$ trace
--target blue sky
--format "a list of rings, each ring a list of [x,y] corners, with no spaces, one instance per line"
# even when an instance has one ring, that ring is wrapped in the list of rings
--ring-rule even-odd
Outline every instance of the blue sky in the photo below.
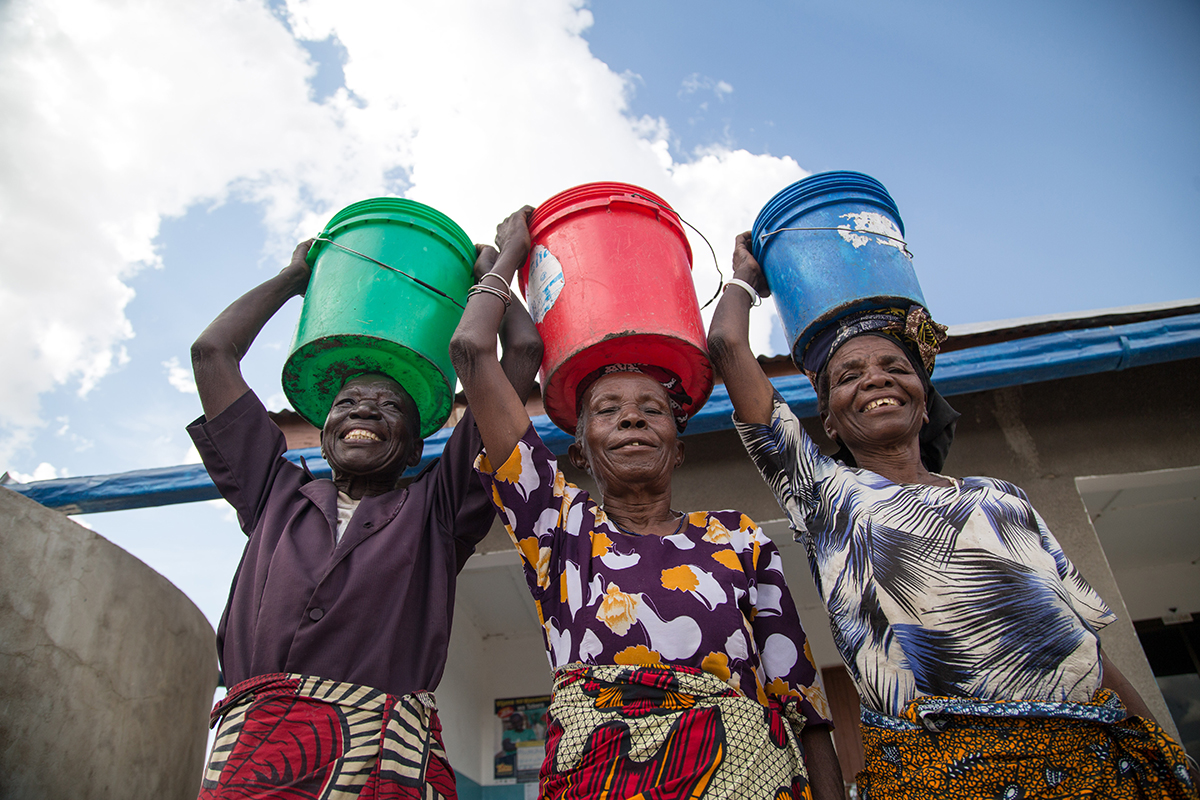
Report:
[[[638,182],[663,196],[712,241],[724,269],[733,239],[777,190],[813,171],[854,168],[882,180],[899,205],[925,296],[936,319],[958,324],[1200,297],[1200,147],[1200,6],[1193,2],[742,2],[463,0],[442,3],[218,0],[146,4],[125,0],[12,0],[0,6],[0,138],[0,335],[6,343],[0,381],[0,467],[24,479],[117,472],[195,460],[183,427],[200,412],[187,367],[189,343],[225,304],[284,265],[294,242],[315,233],[336,209],[370,195],[401,194],[435,205],[483,242],[506,213],[585,180]],[[227,509],[215,503],[89,516],[83,521],[148,562],[187,591],[215,623],[243,542]],[[243,365],[250,383],[272,408],[284,405],[278,378],[300,305],[293,300],[263,332]],[[769,304],[755,321],[754,343],[763,352],[782,352],[783,339]],[[717,283],[707,248],[694,238],[696,285],[706,298]]]

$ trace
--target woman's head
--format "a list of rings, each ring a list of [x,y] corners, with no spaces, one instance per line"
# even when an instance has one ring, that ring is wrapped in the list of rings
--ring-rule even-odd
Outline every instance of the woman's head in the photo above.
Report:
[[[890,342],[905,357],[913,372],[920,379],[924,393],[928,398],[932,389],[932,385],[929,375],[924,366],[914,355],[910,348],[903,346],[893,337],[882,334],[867,332],[843,341],[837,350],[829,354],[827,359],[818,372],[814,384],[817,395],[819,413],[823,416],[828,412],[831,386],[831,373],[829,368],[833,365],[843,345],[860,338],[868,337],[880,339],[884,343]]]
[[[926,378],[923,370],[913,365],[908,355],[900,345],[886,337],[864,334],[845,342],[830,358],[818,381],[825,389],[819,402],[822,422],[829,437],[856,454],[872,449],[918,442],[920,431],[929,418],[926,409]]]
[[[365,480],[370,485],[369,494],[391,490],[407,468],[419,463],[423,448],[419,410],[410,395],[393,379],[383,374],[363,374],[349,378],[335,397],[321,433],[322,453],[335,474],[335,481]]]
[[[890,337],[906,349],[914,363],[923,367],[927,375],[932,374],[936,356],[946,338],[946,327],[934,322],[922,306],[913,305],[906,308],[885,308],[865,310],[846,315],[826,325],[808,341],[798,365],[816,386],[818,376],[837,350],[848,340],[865,333],[872,333]]]
[[[893,373],[904,372],[920,384],[924,422],[918,429],[921,458],[927,469],[934,471],[941,469],[953,438],[955,423],[959,416],[939,394],[930,381],[936,355],[946,337],[945,327],[934,322],[923,307],[914,305],[907,309],[891,308],[858,312],[839,319],[816,334],[805,349],[801,365],[817,392],[818,406],[823,422],[831,418],[836,387],[847,377],[843,365],[850,361],[856,366],[866,366],[863,357],[869,353],[877,353]],[[860,417],[842,418],[840,433],[836,421],[830,435],[841,447],[836,457],[852,466],[857,465],[847,438],[864,433],[851,426],[852,421],[866,421]],[[886,409],[879,413],[885,416],[891,412]],[[855,347],[842,353],[853,342]]]
[[[584,416],[582,410],[585,397],[595,383],[605,376],[620,373],[631,373],[642,374],[659,383],[666,393],[673,419],[680,434],[685,430],[693,403],[693,399],[684,387],[683,382],[675,372],[664,367],[645,363],[609,363],[594,370],[580,380],[576,386],[576,438],[578,439],[582,430],[580,423]]]
[[[603,496],[608,497],[634,491],[669,491],[671,477],[675,468],[682,464],[684,451],[668,390],[657,380],[639,371],[617,371],[601,376],[587,387],[578,405],[579,415],[575,443],[569,447],[568,456],[575,467],[587,471],[596,481]]]

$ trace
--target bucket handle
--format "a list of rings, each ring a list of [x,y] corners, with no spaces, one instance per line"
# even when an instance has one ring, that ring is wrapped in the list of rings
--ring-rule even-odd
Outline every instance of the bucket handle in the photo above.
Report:
[[[900,243],[902,251],[911,261],[914,257],[903,239],[879,232],[869,231],[840,226],[841,227],[784,227],[763,233],[758,236],[760,246],[770,237],[780,232],[793,231],[842,231],[862,235],[877,236],[890,239]]]
[[[654,199],[632,191],[631,196],[637,197],[670,212],[684,224],[696,232],[708,247],[712,255],[719,278],[716,293],[700,308],[701,312],[710,305],[720,295],[725,282],[715,251],[711,244],[701,231],[685,219],[674,209]]]
[[[410,279],[415,283],[444,298],[465,311],[465,306],[439,289],[401,270],[384,263],[370,256],[357,251],[323,236],[316,236],[313,242],[325,242],[369,261],[379,266],[399,274]]]

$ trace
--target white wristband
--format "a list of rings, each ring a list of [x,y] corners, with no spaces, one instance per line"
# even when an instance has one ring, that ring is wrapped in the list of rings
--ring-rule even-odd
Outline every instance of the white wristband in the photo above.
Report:
[[[722,291],[726,290],[731,285],[735,285],[740,287],[746,291],[752,298],[752,307],[761,305],[762,299],[756,290],[747,282],[735,277],[729,280]]]

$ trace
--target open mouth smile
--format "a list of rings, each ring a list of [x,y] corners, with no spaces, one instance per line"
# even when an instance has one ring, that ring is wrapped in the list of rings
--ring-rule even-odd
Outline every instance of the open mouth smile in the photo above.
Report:
[[[902,405],[897,399],[890,397],[883,397],[871,401],[863,407],[862,411],[867,412],[883,406],[898,406]]]
[[[349,431],[342,437],[344,441],[352,442],[353,441],[383,441],[380,437],[370,431],[355,428]]]

